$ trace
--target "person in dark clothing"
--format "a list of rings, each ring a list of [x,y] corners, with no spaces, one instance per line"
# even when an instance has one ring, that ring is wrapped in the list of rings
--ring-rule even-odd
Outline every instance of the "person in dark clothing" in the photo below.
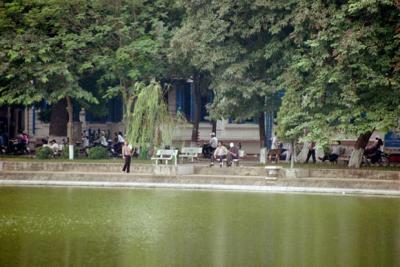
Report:
[[[238,159],[239,157],[239,150],[231,141],[230,146],[228,151],[227,160],[227,166],[231,166],[234,159]]]
[[[382,155],[381,146],[383,146],[383,140],[378,136],[377,135],[375,143],[371,146],[366,148],[364,152],[364,154],[373,164],[378,163],[381,159]]]
[[[131,160],[132,149],[128,143],[128,141],[124,141],[124,144],[122,148],[122,153],[124,161],[124,165],[122,171],[123,172],[129,173],[130,172],[130,168]]]
[[[313,141],[311,141],[308,146],[308,152],[306,160],[305,164],[306,162],[307,164],[311,156],[312,156],[313,163],[316,163],[315,146],[315,142]]]
[[[340,148],[341,143],[339,140],[336,145],[332,147],[331,151],[328,150],[328,148],[324,149],[326,151],[324,151],[325,153],[323,157],[319,157],[319,159],[323,162],[329,160],[329,162],[333,163],[337,163],[340,153],[341,146]]]

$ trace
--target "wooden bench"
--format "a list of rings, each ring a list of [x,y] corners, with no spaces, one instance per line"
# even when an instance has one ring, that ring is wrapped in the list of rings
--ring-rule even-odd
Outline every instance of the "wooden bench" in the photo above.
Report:
[[[177,158],[178,150],[170,150],[164,149],[160,149],[156,151],[156,156],[151,158],[151,160],[154,160],[157,166],[159,161],[165,161],[166,166],[170,160],[174,160],[174,164],[177,165]]]
[[[191,159],[192,162],[194,162],[194,159],[198,159],[198,154],[201,154],[202,152],[202,148],[200,147],[183,147],[180,155],[179,156],[182,160],[186,158]]]
[[[269,162],[275,161],[277,164],[280,160],[280,156],[282,151],[282,149],[272,149],[268,150],[267,158]]]
[[[337,162],[341,162],[346,165],[349,163],[351,155],[350,154],[346,154],[344,155],[340,155],[337,160]]]

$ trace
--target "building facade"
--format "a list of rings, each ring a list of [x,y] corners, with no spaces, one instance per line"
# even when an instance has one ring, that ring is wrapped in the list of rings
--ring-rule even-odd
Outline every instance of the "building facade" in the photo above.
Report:
[[[108,101],[102,111],[98,112],[89,108],[88,110],[78,106],[74,106],[74,140],[80,140],[82,131],[96,131],[100,130],[112,135],[116,132],[124,132],[124,126],[122,122],[123,115],[122,102],[121,98],[117,97]],[[49,131],[49,122],[43,119],[43,114],[46,109],[46,105],[40,105],[35,107],[5,107],[1,109],[0,118],[0,122],[7,126],[12,133],[11,137],[15,136],[18,131],[24,130],[30,135],[33,142],[49,137],[61,141],[66,136],[50,136]],[[194,145],[191,141],[194,117],[194,91],[191,83],[186,81],[181,81],[174,84],[170,89],[166,97],[169,111],[172,115],[176,115],[178,111],[185,115],[187,122],[176,129],[173,144],[178,147]],[[232,142],[240,146],[249,154],[259,154],[260,142],[258,120],[251,120],[241,123],[235,123],[229,119],[225,119],[216,121],[216,134],[219,139],[225,143]],[[208,141],[212,130],[212,123],[207,120],[207,114],[206,105],[212,101],[212,95],[210,94],[201,98],[201,112],[199,128],[199,140],[196,145],[200,145]],[[267,133],[267,138],[271,136],[272,128]],[[270,124],[267,120],[266,125],[272,126],[272,119]]]

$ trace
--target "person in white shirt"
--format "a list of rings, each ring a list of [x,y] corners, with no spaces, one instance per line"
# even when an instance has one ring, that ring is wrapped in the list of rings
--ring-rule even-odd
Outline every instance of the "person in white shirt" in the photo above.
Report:
[[[217,147],[218,145],[218,140],[214,132],[210,134],[211,138],[210,137],[209,143],[212,149],[213,147],[214,151]]]
[[[220,164],[220,167],[222,167],[223,163],[223,161],[226,157],[228,153],[227,147],[223,146],[222,142],[218,142],[218,145],[214,152],[214,158],[218,160]]]
[[[100,144],[104,147],[108,147],[108,143],[107,141],[104,133],[102,133],[100,137]]]
[[[218,145],[218,140],[214,132],[213,131],[210,135],[210,137],[208,149],[210,154],[211,154],[210,158],[211,162],[210,165],[213,166],[214,162],[214,152],[216,149]]]
[[[119,132],[118,135],[118,143],[122,143],[122,145],[125,141],[123,137],[122,132]]]
[[[54,139],[50,141],[48,145],[44,145],[42,146],[47,146],[52,149],[54,155],[58,155],[60,148],[60,147],[57,143],[55,139]]]
[[[122,154],[124,161],[124,165],[122,171],[128,173],[130,172],[130,168],[132,152],[132,148],[131,145],[128,144],[128,141],[125,141],[123,146],[122,149]]]
[[[278,149],[279,147],[279,142],[276,136],[276,132],[272,138],[271,150],[272,149]]]

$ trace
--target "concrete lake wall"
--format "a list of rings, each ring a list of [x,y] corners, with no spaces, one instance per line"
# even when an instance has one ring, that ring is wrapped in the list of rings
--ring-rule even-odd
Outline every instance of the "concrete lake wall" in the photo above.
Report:
[[[132,164],[130,174],[121,173],[121,163],[86,163],[64,162],[38,162],[2,161],[0,165],[0,183],[5,184],[20,183],[24,181],[28,184],[33,183],[41,184],[62,183],[68,182],[75,183],[89,182],[116,183],[132,183],[151,186],[162,186],[171,185],[188,186],[192,188],[202,187],[229,186],[248,186],[255,189],[262,187],[281,188],[302,188],[307,191],[311,189],[319,192],[323,189],[333,189],[339,192],[343,189],[372,190],[385,190],[392,195],[400,195],[400,172],[392,171],[366,170],[340,169],[285,169],[278,166],[255,166],[225,167],[221,168],[217,166],[211,168],[207,166],[184,164],[176,166],[170,165]]]

